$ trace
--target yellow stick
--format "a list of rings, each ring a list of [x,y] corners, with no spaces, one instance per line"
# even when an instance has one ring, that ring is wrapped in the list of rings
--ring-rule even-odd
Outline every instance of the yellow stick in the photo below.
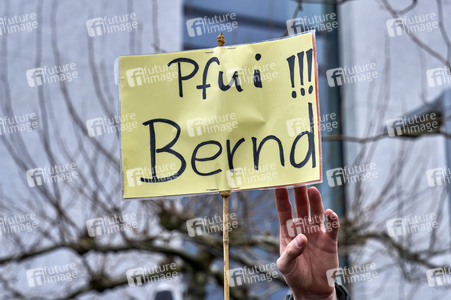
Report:
[[[228,226],[229,228],[228,209],[228,199],[230,195],[230,191],[223,191],[219,193],[223,199],[223,245],[224,267],[224,300],[230,300],[229,284],[229,280],[227,275],[229,268],[229,233]]]
[[[229,282],[227,274],[229,269],[229,234],[228,227],[229,229],[228,208],[228,199],[230,195],[230,190],[220,192],[220,194],[223,199],[223,245],[224,267],[224,300],[230,300]],[[226,43],[222,32],[217,38],[218,46],[221,47]]]

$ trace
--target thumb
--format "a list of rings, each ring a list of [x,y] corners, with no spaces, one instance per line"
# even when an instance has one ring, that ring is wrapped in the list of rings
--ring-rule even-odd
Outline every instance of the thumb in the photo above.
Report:
[[[285,251],[281,255],[276,264],[278,268],[283,275],[290,273],[292,269],[295,265],[295,260],[303,253],[308,242],[308,240],[306,236],[302,234],[299,234],[286,246]]]

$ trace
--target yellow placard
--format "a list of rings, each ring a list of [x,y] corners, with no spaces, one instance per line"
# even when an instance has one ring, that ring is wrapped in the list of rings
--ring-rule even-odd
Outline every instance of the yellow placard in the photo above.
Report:
[[[124,185],[124,198],[135,198],[204,193],[226,190],[239,190],[279,186],[322,181],[321,154],[317,84],[317,69],[314,33],[308,33],[298,36],[260,43],[155,55],[126,56],[119,58],[120,93],[121,101],[121,119],[124,126],[131,119],[138,122],[138,128],[122,126],[128,130],[122,130],[122,165]]]

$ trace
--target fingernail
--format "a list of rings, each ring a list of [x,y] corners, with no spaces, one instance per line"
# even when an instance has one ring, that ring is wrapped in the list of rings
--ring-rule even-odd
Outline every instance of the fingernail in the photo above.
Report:
[[[298,248],[303,248],[305,247],[305,243],[301,244],[302,242],[302,237],[303,236],[299,235],[294,239],[296,240],[294,240],[297,247]]]

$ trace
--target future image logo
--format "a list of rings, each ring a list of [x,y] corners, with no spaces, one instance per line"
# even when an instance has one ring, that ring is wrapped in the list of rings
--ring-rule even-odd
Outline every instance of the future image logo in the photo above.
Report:
[[[201,218],[195,218],[193,219],[187,220],[186,224],[188,232],[188,235],[191,237],[203,235],[205,231],[205,227],[204,220]]]
[[[43,185],[45,181],[44,182],[43,169],[41,168],[38,168],[34,169],[30,169],[26,171],[26,173],[28,184],[31,187],[39,186]]]
[[[222,216],[216,215],[212,217],[196,218],[187,220],[186,223],[187,230],[190,237],[200,236],[206,234],[211,234],[221,232],[224,230],[223,225],[223,220]],[[235,229],[239,226],[236,213],[229,213],[228,216],[229,221],[227,229],[229,232]]]
[[[38,227],[38,221],[37,223],[36,213],[32,213],[22,214],[10,216],[4,216],[0,217],[0,236],[4,234],[18,234],[24,232],[31,232]]]
[[[192,37],[200,36],[206,34],[225,32],[230,32],[238,28],[238,23],[236,20],[236,13],[231,13],[229,14],[219,15],[215,15],[211,17],[208,16],[189,19],[186,22],[187,31],[189,36]]]
[[[434,113],[429,113],[431,114],[417,115],[407,117],[390,119],[386,121],[387,134],[391,137],[406,135],[412,135],[419,134],[423,132],[431,132],[439,127],[439,123],[437,119],[437,115]]]
[[[34,268],[36,269],[31,269],[26,271],[27,280],[28,284],[30,287],[41,286],[44,284],[43,275],[44,273],[42,268]]]
[[[388,33],[389,37],[396,37],[401,36],[405,34],[412,34],[420,32],[430,32],[433,30],[438,29],[438,16],[434,13],[428,13],[428,14],[408,16],[397,18],[391,19],[386,21],[386,26]]]
[[[188,35],[191,37],[199,36],[203,34],[204,30],[204,22],[203,18],[194,18],[186,21],[187,31],[188,29]]]
[[[375,262],[370,264],[358,265],[354,265],[350,267],[345,266],[344,268],[336,268],[327,270],[326,273],[327,280],[330,287],[334,287],[336,281],[340,285],[354,284],[359,282],[366,281],[370,281],[374,279],[378,276],[378,272],[376,270],[376,266]]]
[[[431,213],[431,214],[408,216],[400,218],[395,218],[387,220],[386,223],[387,231],[388,235],[394,238],[411,234],[415,234],[421,232],[431,232],[438,228],[437,217],[436,213]]]
[[[393,218],[395,219],[388,220],[386,223],[388,234],[393,237],[404,235],[406,231],[404,227],[404,222],[402,218]]]
[[[95,237],[118,232],[131,231],[138,226],[135,213],[127,213],[121,215],[107,216],[90,219],[86,221],[87,232],[90,237]]]
[[[375,63],[368,63],[370,64],[359,65],[355,65],[350,67],[346,66],[327,70],[326,73],[327,82],[330,87],[341,86],[345,84],[352,84],[366,81],[371,82],[378,78],[378,74]]]
[[[144,269],[142,268],[137,268],[133,269],[127,270],[126,275],[128,282],[129,286],[132,287],[138,285],[136,286],[141,286],[144,282]]]
[[[133,187],[142,185],[143,183],[141,180],[142,177],[144,177],[144,169],[142,168],[135,168],[133,169],[127,170],[126,173],[127,182],[130,187]]]
[[[258,282],[271,281],[278,276],[276,264],[274,263],[269,264],[250,267],[246,266],[242,268],[236,268],[227,270],[227,276],[229,280],[230,287],[234,287],[252,284],[254,284]]]
[[[309,217],[289,219],[286,223],[287,232],[290,237],[295,237],[300,234],[322,232],[324,229],[326,232],[330,232],[334,229],[340,228],[338,221],[328,220],[324,227],[320,225],[325,223],[326,218],[316,216]]]
[[[75,262],[70,264],[49,266],[45,266],[37,268],[29,269],[26,271],[26,275],[28,286],[33,288],[42,286],[48,284],[60,283],[67,281],[71,282],[74,279],[78,278],[78,273]]]
[[[244,284],[245,283],[244,274],[244,270],[241,268],[237,268],[235,269],[231,269],[228,271],[229,281],[231,287],[240,286]]]
[[[177,167],[175,163],[167,163],[169,164],[157,165],[152,168],[145,167],[143,168],[135,168],[127,170],[126,173],[127,183],[129,187],[137,187],[142,186],[144,182],[160,182],[161,180],[165,180],[169,178],[173,178],[173,179],[177,178],[176,174],[177,170]]]
[[[186,126],[188,134],[191,137],[213,134],[223,132],[225,131],[230,132],[238,127],[237,117],[236,113],[228,113],[230,114],[218,115],[212,115],[212,116],[189,119],[186,122]]]
[[[94,37],[122,32],[130,32],[133,30],[138,28],[138,23],[136,19],[136,13],[127,13],[127,14],[108,17],[107,16],[88,19],[86,22],[86,26],[89,37]]]
[[[442,86],[442,85],[451,83],[451,74],[450,69],[446,66],[442,67],[430,69],[426,71],[426,75],[429,88],[430,87],[437,87]]]
[[[426,273],[427,281],[429,286],[434,288],[435,287],[439,287],[451,285],[451,271],[448,266],[443,266],[445,267],[441,267],[427,270]]]
[[[451,181],[451,169],[448,167],[443,167],[441,168],[436,168],[427,170],[426,173],[428,185],[431,187],[442,186],[450,183]]]
[[[93,37],[103,35],[104,31],[104,23],[102,18],[94,18],[86,21],[86,26],[88,31],[88,35],[91,37]]]
[[[126,72],[127,81],[130,87],[140,86],[143,85],[144,81],[144,73],[143,68],[136,68],[128,70]]]
[[[103,235],[103,234],[105,231],[105,227],[104,222],[102,218],[95,218],[87,221],[86,223],[88,234],[91,238],[92,237]]]
[[[104,131],[104,123],[102,118],[93,118],[95,119],[91,119],[87,120],[86,125],[88,132],[88,134],[90,137],[102,135]]]
[[[392,37],[398,36],[403,34],[404,32],[404,24],[402,19],[398,18],[394,19],[391,19],[386,21],[386,25],[388,32],[389,36]]]
[[[327,170],[326,173],[327,181],[330,187],[334,187],[343,185],[348,183],[352,183],[369,181],[378,177],[375,163],[371,163],[369,164],[356,165],[351,167],[347,166],[340,168],[336,168]]]
[[[41,86],[45,84],[54,84],[62,82],[71,82],[79,77],[77,69],[76,63],[72,63],[68,64],[49,66],[46,65],[42,67],[30,69],[26,70],[26,76],[29,87],[37,87]]]
[[[326,171],[327,179],[329,186],[333,187],[342,185],[346,182],[345,181],[343,174],[343,168],[334,168],[336,169],[331,169]]]
[[[234,188],[252,184],[261,183],[265,183],[269,184],[273,182],[278,176],[277,168],[275,163],[261,165],[257,170],[253,167],[234,168],[226,171],[227,184],[228,183],[230,187],[234,187]]]
[[[125,72],[128,86],[131,87],[138,87],[166,81],[169,82],[178,78],[177,64],[171,64],[170,66],[166,65],[153,65],[133,68],[128,70]]]
[[[328,83],[328,84],[330,87],[339,86],[343,85],[344,81],[343,76],[343,68],[336,68],[334,69],[330,69],[326,71],[326,76]]]
[[[0,136],[5,135],[12,134],[25,131],[30,132],[38,127],[38,122],[37,117],[35,112],[30,114],[17,115],[0,117]]]
[[[294,118],[296,119],[291,119],[286,121],[286,125],[289,137],[294,137],[301,133],[305,131],[309,131],[312,124],[310,124],[310,120],[305,118]]]
[[[26,75],[28,83],[28,84],[30,87],[34,87],[43,85],[44,81],[44,77],[43,76],[44,72],[42,68],[37,68],[33,69],[30,69],[26,71]]]
[[[78,177],[77,165],[74,163],[70,163],[62,165],[46,166],[46,167],[30,169],[26,171],[26,176],[29,187],[36,187],[48,184],[66,181],[71,183],[73,179],[77,179]]]
[[[31,32],[38,28],[37,16],[36,13],[29,13],[21,15],[7,16],[0,17],[0,36],[5,35],[9,35],[17,33],[26,32]]]
[[[333,30],[338,28],[338,24],[337,17],[336,13],[330,13],[330,14],[307,16],[287,20],[286,24],[288,33],[290,35],[295,35],[307,31],[311,30],[315,30],[318,32],[323,31],[330,32]]]
[[[136,116],[135,112],[130,114],[125,114],[121,116],[116,115],[110,117],[108,116],[90,119],[86,121],[86,127],[89,137],[95,137],[100,136],[106,134],[113,134],[126,131],[129,132],[137,128],[138,128],[138,123],[136,120]]]
[[[286,121],[287,132],[290,137],[295,137],[299,134],[301,134],[305,131],[311,130],[311,126],[315,126],[311,122],[309,118],[293,118],[295,119],[290,119]],[[337,119],[336,113],[326,114],[320,115],[319,120],[319,128],[321,132],[330,132],[339,127]]]
[[[155,283],[161,280],[170,281],[175,279],[178,275],[176,263],[172,263],[151,267],[153,268],[143,267],[133,268],[126,271],[126,276],[129,286],[132,287]]]

